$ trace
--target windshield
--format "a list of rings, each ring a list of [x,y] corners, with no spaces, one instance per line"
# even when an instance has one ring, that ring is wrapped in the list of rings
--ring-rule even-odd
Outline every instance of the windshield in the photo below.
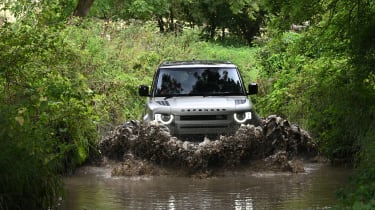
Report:
[[[245,95],[244,90],[237,69],[233,68],[185,68],[172,69],[168,68],[166,69],[160,69],[156,78],[157,82],[155,85],[154,93],[156,97],[171,96],[198,95],[206,96],[213,95]]]

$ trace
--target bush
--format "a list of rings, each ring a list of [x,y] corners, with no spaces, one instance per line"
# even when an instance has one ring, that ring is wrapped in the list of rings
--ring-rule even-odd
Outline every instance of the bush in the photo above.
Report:
[[[56,198],[60,194],[62,185],[58,174],[71,171],[78,165],[83,163],[96,146],[98,135],[95,122],[99,118],[91,104],[94,96],[88,87],[86,77],[76,68],[81,55],[75,53],[65,42],[59,31],[61,30],[60,26],[55,27],[42,25],[31,26],[28,22],[19,22],[0,27],[0,89],[1,93],[0,98],[1,130],[0,135],[2,152],[0,156],[0,167],[2,168],[0,194],[0,207],[6,209],[44,209],[51,207]]]
[[[51,145],[53,140],[49,139],[46,131],[28,122],[24,122],[21,117],[15,120],[12,116],[16,116],[16,111],[9,107],[2,105],[0,107],[0,126],[2,129],[0,133],[0,146],[3,150],[0,154],[0,165],[1,169],[0,178],[0,209],[46,209],[53,206],[62,192],[62,181],[60,177],[56,175],[56,168],[59,164],[57,156],[49,151]]]
[[[318,30],[312,30],[301,34],[285,33],[275,38],[259,51],[260,61],[262,67],[260,71],[261,95],[258,99],[257,107],[260,108],[262,114],[276,113],[300,124],[311,132],[319,145],[320,152],[330,158],[333,163],[348,164],[359,167],[361,172],[355,176],[350,186],[341,192],[340,196],[343,204],[340,208],[366,209],[372,209],[374,205],[374,161],[375,148],[374,143],[375,111],[375,91],[373,71],[374,58],[373,50],[369,49],[363,56],[353,55],[350,46],[346,46],[347,40],[333,42]]]

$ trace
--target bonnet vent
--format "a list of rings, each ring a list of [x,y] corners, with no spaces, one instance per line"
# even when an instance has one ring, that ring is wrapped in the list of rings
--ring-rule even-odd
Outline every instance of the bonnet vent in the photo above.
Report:
[[[167,101],[156,101],[156,103],[160,104],[158,105],[166,106],[170,106],[169,102]]]
[[[239,99],[235,100],[235,102],[236,105],[242,104],[245,104],[246,103],[246,99]]]

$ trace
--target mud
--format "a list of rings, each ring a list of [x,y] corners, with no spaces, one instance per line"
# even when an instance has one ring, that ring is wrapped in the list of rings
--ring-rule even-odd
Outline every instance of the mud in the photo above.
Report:
[[[228,169],[237,169],[244,166],[252,167],[256,170],[268,170],[287,171],[295,173],[304,172],[303,161],[314,158],[317,156],[317,147],[314,143],[308,132],[280,117],[273,115],[262,120],[262,126],[255,127],[252,125],[241,126],[234,136],[223,136],[213,139],[206,138],[202,141],[184,141],[169,134],[168,128],[162,125],[151,123],[145,123],[138,121],[129,121],[117,127],[101,140],[99,148],[103,156],[111,160],[117,161],[112,170],[112,176],[156,175],[161,174],[168,174],[172,170],[198,176],[210,176],[221,172]]]

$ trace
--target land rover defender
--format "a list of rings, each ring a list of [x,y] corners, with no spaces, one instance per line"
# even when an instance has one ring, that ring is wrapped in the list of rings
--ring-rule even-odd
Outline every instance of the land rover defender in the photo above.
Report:
[[[251,94],[257,94],[258,88],[257,83],[249,83],[247,92],[244,85],[237,66],[230,62],[224,61],[194,61],[184,61],[164,62],[160,64],[154,76],[151,91],[147,85],[139,85],[139,96],[148,96],[143,118],[144,121],[155,121],[168,126],[172,135],[192,135],[196,134],[207,135],[233,134],[241,124],[253,124],[256,126],[260,125],[260,120],[251,101],[247,96]]]

